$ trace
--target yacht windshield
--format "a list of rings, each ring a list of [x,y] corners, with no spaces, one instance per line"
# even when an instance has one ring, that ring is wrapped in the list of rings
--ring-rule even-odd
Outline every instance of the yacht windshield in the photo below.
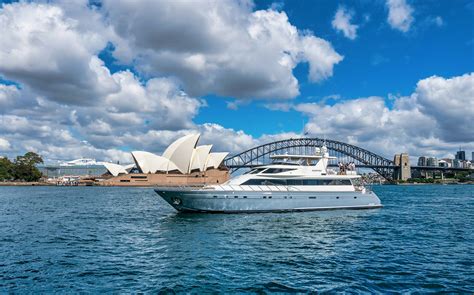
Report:
[[[256,169],[252,172],[249,174],[256,174],[261,172],[265,170],[267,168],[258,168]]]

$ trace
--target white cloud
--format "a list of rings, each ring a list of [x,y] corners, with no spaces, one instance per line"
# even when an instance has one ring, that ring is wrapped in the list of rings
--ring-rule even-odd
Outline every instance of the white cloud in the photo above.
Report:
[[[444,25],[444,21],[443,20],[440,16],[436,16],[433,20],[435,24],[439,27],[443,26]]]
[[[298,63],[309,63],[309,78],[313,83],[332,77],[334,65],[343,59],[328,42],[308,32],[302,32],[290,24],[286,13],[270,10],[252,11],[252,4],[240,2],[207,2],[198,8],[194,2],[150,2],[146,5],[111,1],[98,11],[87,7],[87,1],[40,4],[23,2],[3,5],[0,14],[2,41],[0,45],[0,74],[20,85],[0,85],[0,149],[10,155],[17,155],[29,150],[35,151],[49,159],[68,159],[85,157],[124,162],[131,161],[127,149],[140,149],[158,153],[179,136],[198,132],[202,134],[202,143],[213,143],[215,150],[238,152],[269,141],[299,136],[291,132],[253,137],[245,132],[210,123],[198,125],[192,121],[206,102],[182,91],[180,83],[192,93],[213,93],[240,98],[289,98],[298,94],[298,82],[291,72]],[[370,97],[344,102],[334,95],[334,105],[277,103],[267,107],[287,111],[298,110],[310,118],[306,128],[315,135],[325,134],[378,151],[399,152],[406,149],[413,154],[426,151],[435,153],[457,148],[459,142],[473,144],[472,122],[473,73],[449,79],[434,76],[419,82],[414,93],[406,97],[395,97],[390,108],[382,97]],[[97,55],[110,41],[116,45],[115,55],[123,62],[128,62],[147,75],[144,80],[127,70],[110,73]],[[173,11],[175,17],[167,18],[165,9]],[[107,13],[108,19],[104,21],[102,13]],[[235,106],[246,102],[239,99]]]
[[[417,85],[415,92],[405,97],[392,97],[393,106],[389,107],[383,97],[369,97],[343,101],[330,106],[319,103],[307,103],[298,104],[292,107],[310,118],[305,128],[312,135],[337,139],[354,144],[385,155],[390,158],[394,153],[406,151],[413,155],[427,154],[437,156],[447,156],[459,147],[459,144],[474,149],[474,134],[472,126],[474,126],[474,73],[447,79],[435,76],[420,80]]]
[[[0,84],[0,113],[2,113],[9,109],[8,108],[13,106],[18,99],[19,95],[19,92],[16,86],[12,85],[8,85]]]
[[[2,42],[0,48],[0,72],[7,78],[24,84],[30,87],[35,91],[46,96],[50,99],[61,102],[81,105],[94,103],[98,96],[117,90],[117,86],[111,78],[108,70],[96,55],[107,43],[107,39],[101,30],[100,26],[93,30],[83,30],[77,20],[69,18],[60,7],[52,5],[19,2],[2,6],[0,10],[0,30],[2,34]]]
[[[192,95],[214,94],[237,98],[291,98],[299,95],[298,82],[292,72],[298,63],[308,62],[310,66],[309,80],[319,82],[332,76],[334,66],[343,59],[333,48],[330,43],[307,32],[303,33],[289,23],[287,14],[270,9],[252,12],[252,6],[248,2],[224,1],[211,2],[175,1],[152,1],[132,4],[126,1],[105,1],[103,9],[119,38],[114,41],[116,48],[114,55],[121,61],[126,63],[133,62],[141,72],[150,75],[168,75],[176,77],[182,84],[185,90]]]
[[[410,5],[406,3],[406,0],[387,0],[386,4],[389,10],[388,18],[387,20],[391,27],[395,29],[399,30],[403,32],[408,32],[412,23],[414,20],[413,14],[414,10]]]
[[[456,141],[460,142],[467,141],[474,141],[474,73],[464,75],[447,79],[442,77],[434,76],[419,81],[414,95],[424,113],[437,120],[439,128],[439,136],[448,141]]]
[[[349,39],[353,40],[357,37],[357,33],[358,25],[352,24],[351,23],[352,15],[353,17],[352,13],[347,10],[343,7],[339,7],[331,23],[334,29],[343,33],[345,37],[349,38]]]
[[[0,138],[0,151],[2,151],[2,152],[10,150],[11,146],[11,145],[9,141],[3,138]]]

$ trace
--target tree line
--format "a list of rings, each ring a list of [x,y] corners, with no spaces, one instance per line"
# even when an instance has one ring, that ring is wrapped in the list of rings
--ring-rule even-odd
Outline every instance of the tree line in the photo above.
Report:
[[[12,161],[5,157],[0,158],[0,181],[37,181],[43,176],[36,166],[36,165],[44,162],[41,156],[33,152],[28,152],[22,156],[18,156]]]

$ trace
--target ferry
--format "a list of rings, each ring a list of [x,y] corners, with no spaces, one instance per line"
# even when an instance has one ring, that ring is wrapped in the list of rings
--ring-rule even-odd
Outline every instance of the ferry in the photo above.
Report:
[[[360,176],[355,171],[335,171],[328,168],[329,160],[336,158],[330,156],[326,146],[317,149],[314,155],[271,155],[273,163],[257,167],[224,183],[195,188],[191,187],[156,187],[155,192],[174,208],[182,212],[233,213],[281,212],[322,210],[343,209],[372,209],[382,207],[381,201],[375,193],[368,188],[360,184]]]

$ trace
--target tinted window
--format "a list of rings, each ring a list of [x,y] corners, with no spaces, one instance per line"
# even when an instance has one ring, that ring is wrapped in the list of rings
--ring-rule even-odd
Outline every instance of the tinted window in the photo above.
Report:
[[[251,179],[241,184],[244,185],[286,185],[285,180],[271,179]]]
[[[296,179],[290,179],[292,180],[287,180],[288,185],[308,185],[312,186],[317,185],[351,185],[351,184],[350,180],[346,179],[306,179],[302,180]]]
[[[263,173],[268,174],[280,173],[285,172],[297,170],[295,169],[276,168],[270,168],[268,169]]]
[[[249,179],[241,185],[278,185],[301,186],[305,186],[328,185],[351,185],[351,181],[348,179],[303,179],[305,180],[299,179],[290,179],[286,180],[274,179]]]

